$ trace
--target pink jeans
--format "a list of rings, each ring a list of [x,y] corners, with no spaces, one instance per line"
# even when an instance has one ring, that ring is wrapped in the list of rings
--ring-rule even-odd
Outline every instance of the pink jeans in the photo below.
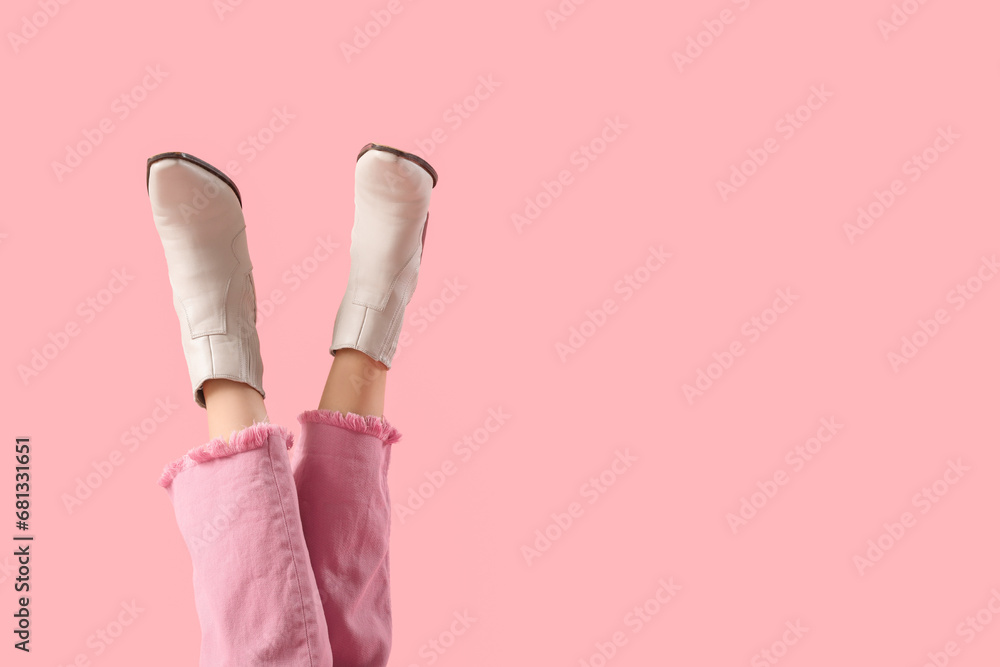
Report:
[[[261,422],[236,432],[228,443],[219,437],[196,448],[167,466],[160,481],[170,497],[180,531],[192,558],[195,601],[202,632],[201,667],[240,667],[283,665],[299,667],[383,667],[387,664],[391,641],[389,560],[390,504],[387,476],[391,446],[401,434],[383,418],[311,409],[298,415],[303,435],[291,453],[293,437],[284,426]]]

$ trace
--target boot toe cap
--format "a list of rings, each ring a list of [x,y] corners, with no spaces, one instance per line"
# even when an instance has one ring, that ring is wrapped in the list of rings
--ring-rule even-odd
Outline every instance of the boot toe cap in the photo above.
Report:
[[[365,193],[391,201],[409,202],[427,199],[433,186],[432,176],[423,168],[409,160],[385,151],[372,150],[367,152],[357,161],[355,177],[357,188]]]
[[[191,162],[178,158],[165,158],[153,162],[149,167],[148,189],[150,200],[154,208],[162,211],[175,210],[186,207],[195,212],[209,212],[220,207],[241,206],[233,189],[216,175]]]

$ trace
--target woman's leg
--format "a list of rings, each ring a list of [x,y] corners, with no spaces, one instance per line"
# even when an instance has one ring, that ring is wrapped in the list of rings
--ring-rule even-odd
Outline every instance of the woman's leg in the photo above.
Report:
[[[227,439],[232,432],[260,422],[267,422],[268,418],[263,397],[253,388],[243,383],[225,379],[208,379],[203,385],[210,440],[219,437]]]
[[[329,667],[333,664],[327,626],[301,526],[297,495],[287,451],[292,445],[292,434],[281,425],[261,423],[234,432],[229,439],[215,438],[167,466],[160,482],[172,502],[177,524],[191,557],[194,595],[202,635],[199,664],[203,667],[271,667],[275,665]]]
[[[387,475],[392,445],[401,435],[383,416],[387,372],[396,348],[404,310],[415,289],[426,228],[430,191],[438,178],[432,169],[417,164],[414,156],[371,144],[361,151],[356,169],[355,197],[356,209],[351,251],[351,276],[335,321],[331,351],[335,357],[317,410],[308,410],[297,416],[303,431],[292,460],[304,532],[327,622],[335,667],[385,667],[391,646],[391,619],[389,561],[391,509]]]
[[[195,402],[207,411],[210,440],[167,465],[160,480],[172,503],[178,525],[190,553],[193,567],[195,602],[202,631],[201,666],[238,667],[284,664],[323,667],[332,665],[329,637],[302,530],[296,491],[287,452],[293,440],[286,428],[268,423],[262,383],[263,371],[256,328],[256,300],[241,203],[235,184],[215,168],[185,153],[155,155],[147,164],[147,180],[153,215],[163,246]]]
[[[363,353],[353,349],[345,348],[338,351],[333,361],[318,407],[326,410],[358,414],[364,416],[371,415],[379,417],[383,415],[387,372],[386,366]]]
[[[391,612],[389,582],[389,547],[391,512],[387,476],[391,445],[399,440],[400,433],[383,418],[318,409],[300,413],[301,436],[292,453],[292,470],[298,497],[302,527],[327,626],[334,667],[383,667],[387,665],[391,644]]]

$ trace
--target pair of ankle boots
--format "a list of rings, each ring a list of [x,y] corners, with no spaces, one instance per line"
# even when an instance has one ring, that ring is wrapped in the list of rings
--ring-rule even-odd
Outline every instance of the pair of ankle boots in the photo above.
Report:
[[[240,193],[235,183],[216,167],[187,153],[171,152],[151,156],[147,162],[147,187],[155,224],[163,245],[195,402],[205,408],[202,386],[207,379],[222,378],[245,383],[264,395],[262,362],[256,328],[257,304]],[[390,367],[396,349],[405,311],[416,287],[429,215],[430,193],[439,178],[432,166],[418,156],[379,144],[366,144],[359,153],[355,169],[355,218],[351,236],[349,281],[334,322],[330,353],[335,355],[338,349],[353,348]]]

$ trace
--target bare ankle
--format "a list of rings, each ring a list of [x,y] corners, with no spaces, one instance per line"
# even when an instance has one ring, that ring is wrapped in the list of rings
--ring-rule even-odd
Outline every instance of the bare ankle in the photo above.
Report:
[[[257,390],[245,383],[224,379],[210,379],[205,382],[202,387],[205,396],[210,438],[221,437],[227,439],[232,432],[268,420],[263,398]]]

